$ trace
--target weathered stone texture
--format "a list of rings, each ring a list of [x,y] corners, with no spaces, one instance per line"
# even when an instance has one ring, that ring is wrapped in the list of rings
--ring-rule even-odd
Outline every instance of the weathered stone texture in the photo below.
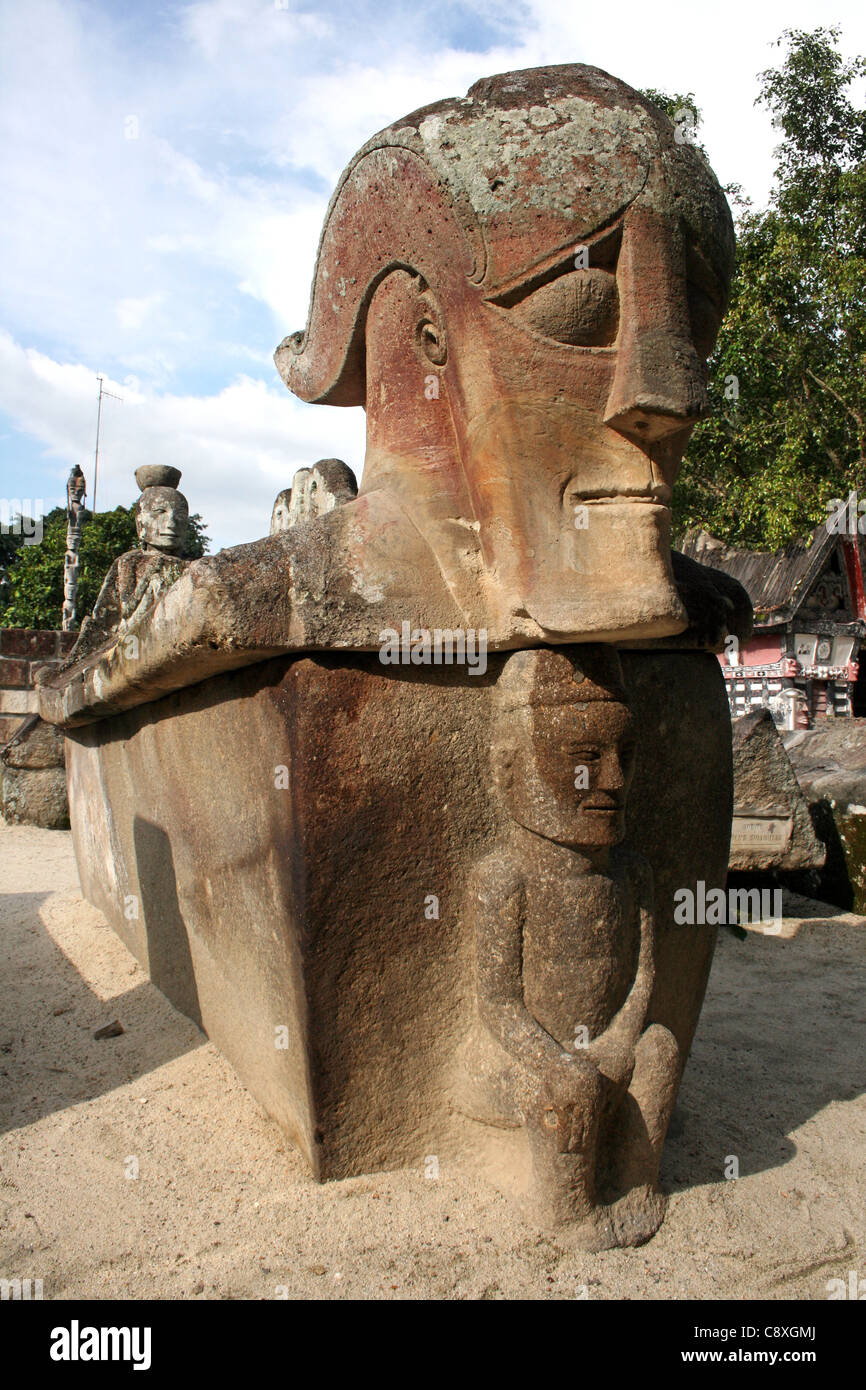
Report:
[[[642,1242],[657,1228],[665,1203],[656,1188],[659,1155],[709,973],[715,928],[674,925],[674,894],[723,886],[732,816],[730,723],[720,667],[709,652],[752,630],[749,600],[738,584],[670,552],[671,494],[691,429],[707,410],[706,365],[726,303],[734,257],[731,213],[707,164],[648,99],[598,69],[566,65],[486,78],[466,95],[405,116],[366,144],[340,179],[321,238],[307,328],[283,341],[275,359],[288,388],[305,401],[366,407],[367,445],[359,494],[334,460],[301,472],[275,505],[272,536],[195,561],[150,600],[107,631],[107,644],[39,682],[41,714],[67,731],[73,828],[83,885],[175,1004],[200,1022],[322,1177],[340,1177],[451,1153],[514,1193],[541,1223],[570,1222],[588,1247]],[[376,661],[401,630],[483,636],[487,673]],[[149,519],[169,540],[163,476]],[[586,1054],[569,1042],[586,1022]]]
[[[452,1111],[455,1058],[473,1017],[473,944],[464,913],[470,871],[495,842],[500,826],[489,774],[490,700],[501,657],[483,678],[428,671],[388,672],[373,658],[281,659],[217,678],[139,710],[70,733],[68,744],[73,829],[85,894],[102,910],[171,1000],[202,1025],[321,1177],[340,1177],[421,1160],[427,1152],[468,1154],[478,1142],[477,1126]],[[715,930],[672,925],[674,888],[724,882],[731,789],[725,697],[718,665],[709,655],[625,655],[629,701],[642,730],[628,810],[628,843],[652,865],[657,943],[656,981],[647,1015],[676,1038],[675,1077],[686,1060],[709,968]],[[661,1204],[642,1189],[640,1201],[595,1236],[604,1243],[645,1237],[661,1217]],[[504,1185],[512,1155],[496,1157],[501,1132],[484,1135],[491,1173]],[[676,786],[685,775],[703,812],[698,820]],[[288,1048],[275,1047],[276,1030],[285,1027]],[[660,783],[656,769],[662,756],[671,774]]]
[[[49,630],[11,629],[0,629],[0,725],[0,814],[10,823],[34,824],[46,828],[66,828],[69,823],[64,766],[64,738],[59,729],[36,718],[37,698],[33,685],[35,672],[42,670],[48,674],[55,670],[77,634]]]
[[[810,806],[816,830],[826,847],[827,859],[816,892],[825,900],[862,913],[866,911],[866,720],[860,719],[825,720],[815,729],[792,732],[784,736],[785,747]]]
[[[48,829],[67,829],[70,824],[65,771],[63,767],[49,767],[32,770],[15,767],[3,766],[0,794],[0,812],[7,823],[33,825]]]
[[[779,733],[769,711],[762,709],[733,721],[734,805],[730,869],[742,872],[775,870],[796,871],[821,868],[827,852],[815,833],[808,806]]]

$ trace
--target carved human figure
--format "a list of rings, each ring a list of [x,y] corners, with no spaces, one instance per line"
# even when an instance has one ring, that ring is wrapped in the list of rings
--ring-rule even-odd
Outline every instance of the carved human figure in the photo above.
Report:
[[[584,647],[575,658],[547,649],[519,653],[508,659],[496,687],[492,771],[505,819],[498,848],[476,868],[469,887],[468,908],[476,949],[476,1022],[462,1055],[462,1105],[472,1117],[490,1124],[493,1148],[503,1127],[525,1127],[531,1158],[531,1207],[548,1224],[570,1221],[584,1226],[587,1242],[608,1246],[655,1230],[662,1216],[662,1201],[654,1193],[660,1155],[679,1072],[678,1048],[667,1028],[646,1024],[655,971],[653,890],[649,866],[623,844],[626,796],[633,762],[634,735],[617,656],[611,649]]]
[[[135,525],[141,548],[127,552],[114,561],[105,578],[91,615],[83,621],[79,638],[69,658],[69,664],[100,649],[123,633],[131,621],[150,608],[160,595],[177,580],[190,563],[182,558],[188,530],[189,508],[187,500],[174,486],[158,485],[143,487],[135,507]],[[161,474],[180,480],[178,470],[165,468]],[[148,472],[159,478],[160,468],[151,465]]]
[[[175,487],[153,486],[144,489],[136,504],[135,512],[136,530],[144,553],[158,552],[163,555],[180,557],[185,543],[189,520],[189,507],[186,499]]]
[[[440,102],[406,117],[371,139],[351,162],[335,195],[322,237],[307,328],[283,340],[275,358],[288,387],[306,401],[366,407],[367,455],[358,504],[334,520],[361,549],[347,557],[351,577],[369,580],[366,591],[404,591],[412,574],[428,602],[456,602],[468,624],[541,641],[623,640],[674,635],[686,627],[686,612],[673,580],[670,550],[670,495],[690,431],[707,410],[706,365],[727,299],[733,252],[732,222],[723,194],[699,151],[679,143],[665,115],[638,93],[596,68],[567,65],[499,75],[476,84],[463,100]],[[381,566],[380,533],[387,534],[388,570]]]
[[[67,502],[67,533],[64,566],[64,601],[62,611],[62,625],[64,630],[74,629],[77,609],[78,560],[86,487],[86,481],[81,466],[77,464],[72,467],[68,478],[66,490]]]
[[[269,533],[272,536],[288,530],[290,526],[290,510],[292,494],[292,488],[287,488],[278,493],[273,505]]]
[[[71,469],[67,483],[67,516],[69,524],[74,525],[78,523],[86,492],[86,481],[81,466],[76,464]]]
[[[291,487],[278,494],[272,513],[270,535],[289,530],[300,523],[325,515],[335,508],[353,500],[357,496],[358,488],[354,473],[341,459],[322,459],[311,468],[302,468],[295,473]]]
[[[289,390],[307,402],[365,407],[367,431],[364,474],[358,496],[324,511],[310,503],[315,470],[295,480],[286,530],[196,561],[165,615],[159,604],[140,634],[160,690],[184,685],[192,651],[202,655],[213,672],[235,663],[239,650],[378,650],[383,628],[484,629],[490,649],[573,642],[683,639],[686,645],[720,647],[729,631],[745,641],[751,628],[747,595],[731,581],[679,556],[676,572],[670,548],[671,492],[691,430],[707,409],[706,364],[726,302],[733,262],[733,222],[723,193],[700,151],[678,141],[667,115],[638,92],[596,68],[566,65],[501,74],[475,84],[465,98],[444,100],[400,120],[366,142],[340,179],[323,228],[306,329],[283,340],[274,357]],[[119,671],[99,681],[100,698],[134,700],[142,685]]]

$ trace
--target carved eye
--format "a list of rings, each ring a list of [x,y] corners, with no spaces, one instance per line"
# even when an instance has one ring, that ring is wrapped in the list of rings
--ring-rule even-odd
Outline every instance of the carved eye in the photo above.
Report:
[[[609,271],[596,266],[567,273],[535,290],[511,306],[510,312],[529,327],[555,341],[572,346],[610,346],[616,339],[619,317],[619,303],[615,276]]]

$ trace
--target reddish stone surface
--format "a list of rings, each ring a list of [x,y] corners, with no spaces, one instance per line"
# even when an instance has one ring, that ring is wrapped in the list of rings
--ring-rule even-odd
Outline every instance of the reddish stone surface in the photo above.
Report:
[[[31,685],[30,674],[30,663],[26,660],[7,657],[0,657],[0,687],[7,688],[27,688]]]
[[[19,714],[13,715],[0,715],[0,747],[6,744],[16,731],[25,717]]]
[[[56,657],[58,653],[58,642],[60,635],[57,631],[16,628],[0,629],[0,655],[25,658],[30,660]]]

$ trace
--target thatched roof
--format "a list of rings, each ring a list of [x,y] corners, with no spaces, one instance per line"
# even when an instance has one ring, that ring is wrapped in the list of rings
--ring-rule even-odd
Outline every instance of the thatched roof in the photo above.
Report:
[[[775,625],[790,621],[811,589],[840,538],[823,523],[807,538],[790,542],[781,550],[774,552],[754,551],[732,547],[703,531],[697,530],[688,533],[680,549],[691,558],[737,579],[747,591],[752,602],[756,618],[763,625]]]

